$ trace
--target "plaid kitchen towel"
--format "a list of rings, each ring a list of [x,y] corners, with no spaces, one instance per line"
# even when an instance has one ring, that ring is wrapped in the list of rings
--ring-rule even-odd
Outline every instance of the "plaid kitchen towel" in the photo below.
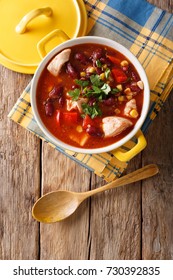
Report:
[[[173,15],[154,6],[143,0],[84,0],[88,16],[88,25],[87,34],[105,37],[112,39],[126,46],[139,60],[143,66],[147,74],[149,80],[151,92],[151,102],[149,111],[141,131],[145,133],[151,123],[155,118],[162,107],[170,92],[173,86]],[[128,163],[119,161],[111,152],[100,154],[81,154],[68,151],[56,146],[48,140],[39,128],[33,116],[30,101],[30,83],[22,94],[9,114],[10,118],[22,126],[35,134],[43,140],[46,141],[55,148],[80,164],[106,180],[111,181],[120,176],[126,168]],[[136,140],[135,137],[121,148],[122,151],[127,151],[135,145]]]

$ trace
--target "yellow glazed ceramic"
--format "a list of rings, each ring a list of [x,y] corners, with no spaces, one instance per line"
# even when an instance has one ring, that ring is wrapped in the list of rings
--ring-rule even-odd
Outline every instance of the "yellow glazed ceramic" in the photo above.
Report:
[[[135,137],[136,135],[137,140],[137,144],[132,148],[128,151],[127,152],[123,152],[119,149],[117,149],[113,151],[112,152],[116,158],[123,162],[127,162],[128,161],[134,157],[139,153],[146,147],[147,143],[145,137],[140,129],[136,134]]]
[[[76,37],[85,35],[87,26],[87,16],[83,0],[32,0],[28,1],[12,0],[1,0],[0,19],[1,25],[0,34],[1,38],[0,43],[0,63],[10,69],[19,72],[31,74],[34,73],[41,60],[37,50],[37,43],[48,34],[57,29],[61,30],[67,34],[70,39]],[[47,44],[47,52],[48,52],[63,41],[57,36]]]

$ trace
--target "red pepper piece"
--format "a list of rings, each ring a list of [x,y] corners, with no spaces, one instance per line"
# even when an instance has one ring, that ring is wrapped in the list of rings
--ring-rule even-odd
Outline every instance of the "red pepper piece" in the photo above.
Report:
[[[118,68],[113,68],[112,71],[112,73],[114,77],[118,83],[122,83],[126,81],[127,79],[127,75],[123,72],[124,71]]]

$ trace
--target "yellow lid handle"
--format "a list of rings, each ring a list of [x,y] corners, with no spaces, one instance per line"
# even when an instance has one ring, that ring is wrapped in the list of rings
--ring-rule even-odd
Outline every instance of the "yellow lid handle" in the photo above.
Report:
[[[52,16],[53,12],[51,8],[50,7],[46,7],[44,8],[34,9],[24,16],[16,27],[15,30],[18,34],[23,34],[26,30],[28,23],[35,18],[41,15],[44,15],[48,17]]]
[[[123,152],[118,149],[117,149],[113,151],[112,152],[114,156],[118,159],[123,162],[129,161],[131,159],[135,156],[145,148],[147,144],[146,140],[141,130],[139,130],[136,134],[136,136],[138,140],[137,144],[130,150],[126,152]]]
[[[53,39],[55,37],[59,37],[57,38],[61,40],[61,42],[62,42],[66,41],[70,39],[66,33],[62,30],[58,29],[56,29],[54,30],[48,34],[38,42],[37,47],[38,52],[41,58],[45,58],[44,57],[47,53],[46,49],[45,48],[47,43]]]

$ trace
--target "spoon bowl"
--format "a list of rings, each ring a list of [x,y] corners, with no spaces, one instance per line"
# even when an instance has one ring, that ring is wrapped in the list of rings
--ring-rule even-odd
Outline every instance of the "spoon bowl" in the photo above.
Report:
[[[52,223],[58,221],[60,221],[71,215],[77,208],[82,201],[82,199],[80,202],[80,194],[68,191],[62,190],[58,191],[55,191],[48,193],[37,200],[36,204],[34,205],[32,213],[34,218],[39,221],[46,223]]]
[[[124,185],[148,178],[158,173],[158,167],[154,164],[150,164],[133,172],[122,177],[106,185],[96,189],[89,191],[80,193],[63,190],[56,191],[50,192],[46,194],[36,201],[33,207],[32,212],[33,217],[38,221],[46,223],[51,223],[60,221],[68,217],[75,212],[78,207],[86,198],[90,197],[95,194],[111,189]]]

